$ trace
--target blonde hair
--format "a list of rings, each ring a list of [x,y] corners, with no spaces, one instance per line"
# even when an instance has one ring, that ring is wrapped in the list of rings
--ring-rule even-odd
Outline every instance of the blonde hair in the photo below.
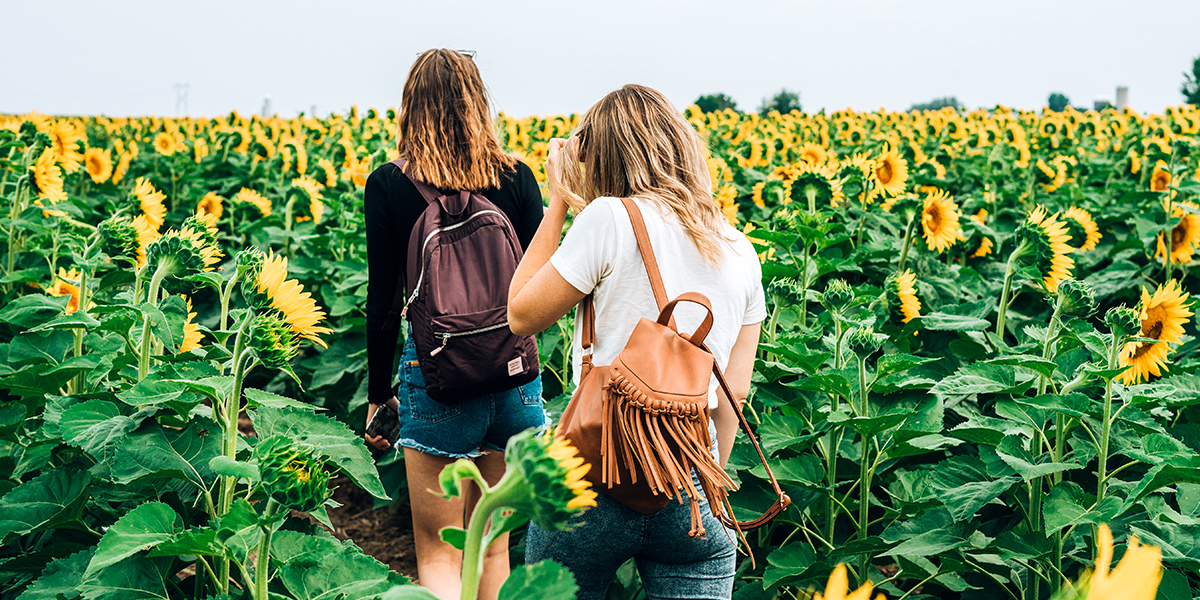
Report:
[[[643,197],[656,202],[676,215],[701,255],[713,265],[720,261],[723,221],[719,207],[713,197],[711,181],[706,162],[707,148],[697,133],[662,93],[647,87],[631,84],[610,93],[585,113],[552,172],[548,173],[563,191],[568,206],[577,213],[597,197]]]
[[[417,178],[435,187],[448,190],[478,190],[500,187],[502,171],[515,168],[517,159],[502,152],[491,118],[488,95],[477,67],[469,56],[453,50],[431,49],[421,54],[412,65],[404,87],[398,122],[397,146],[400,156],[410,162]]]

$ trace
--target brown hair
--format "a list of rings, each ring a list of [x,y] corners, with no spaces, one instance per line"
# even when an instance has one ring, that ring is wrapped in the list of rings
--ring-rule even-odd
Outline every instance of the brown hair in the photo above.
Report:
[[[676,215],[702,256],[711,263],[719,263],[724,219],[712,193],[712,184],[706,162],[707,148],[695,130],[660,92],[644,86],[629,84],[607,95],[585,113],[551,175],[565,194],[567,203],[576,213],[597,197],[643,197],[656,202]]]
[[[401,157],[409,161],[418,179],[435,187],[447,190],[479,190],[499,187],[501,172],[515,167],[517,159],[502,152],[492,123],[488,95],[476,65],[470,57],[456,51],[444,49],[431,49],[421,54],[412,65],[404,88],[398,120],[397,148]]]

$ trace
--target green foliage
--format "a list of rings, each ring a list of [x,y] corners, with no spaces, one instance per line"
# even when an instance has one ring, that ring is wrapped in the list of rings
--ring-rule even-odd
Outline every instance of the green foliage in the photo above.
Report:
[[[758,108],[757,112],[761,115],[766,115],[772,111],[775,111],[781,114],[788,114],[792,111],[802,112],[799,92],[792,91],[784,88],[772,96],[763,99]]]
[[[1049,95],[1047,102],[1047,106],[1051,112],[1062,112],[1070,105],[1070,101],[1068,97],[1063,94],[1058,92],[1054,92]]]
[[[699,107],[702,112],[706,113],[724,110],[737,110],[737,104],[732,98],[723,93],[716,93],[699,96],[693,103]]]
[[[1184,72],[1185,79],[1181,89],[1185,102],[1194,105],[1200,105],[1200,57],[1193,59],[1191,73]]]
[[[908,110],[909,112],[920,111],[937,111],[946,108],[950,108],[956,111],[964,110],[966,107],[954,96],[945,96],[921,103],[914,103]]]

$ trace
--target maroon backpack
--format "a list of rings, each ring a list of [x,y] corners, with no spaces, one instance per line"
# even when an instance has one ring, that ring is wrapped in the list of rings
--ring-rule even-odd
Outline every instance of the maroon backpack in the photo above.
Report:
[[[503,211],[481,195],[465,191],[448,195],[417,179],[403,158],[392,161],[412,182],[428,204],[416,223],[409,238],[407,266],[407,297],[400,287],[385,326],[390,327],[396,314],[409,321],[428,395],[439,402],[451,403],[475,396],[509,389],[531,382],[541,374],[536,343],[532,336],[515,336],[508,327],[507,304],[509,285],[523,254],[513,226]]]

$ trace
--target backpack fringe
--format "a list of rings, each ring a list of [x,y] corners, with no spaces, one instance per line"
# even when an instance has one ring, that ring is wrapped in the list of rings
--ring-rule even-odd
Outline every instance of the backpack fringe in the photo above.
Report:
[[[689,537],[701,537],[706,534],[698,504],[700,491],[696,489],[690,473],[694,470],[715,517],[726,512],[728,492],[738,487],[710,454],[711,442],[706,413],[700,405],[662,400],[649,397],[618,372],[614,371],[605,387],[609,403],[602,425],[601,464],[602,481],[610,487],[621,482],[620,465],[626,465],[632,483],[637,483],[639,471],[655,494],[661,493],[682,503],[685,493],[690,501],[691,525]]]

